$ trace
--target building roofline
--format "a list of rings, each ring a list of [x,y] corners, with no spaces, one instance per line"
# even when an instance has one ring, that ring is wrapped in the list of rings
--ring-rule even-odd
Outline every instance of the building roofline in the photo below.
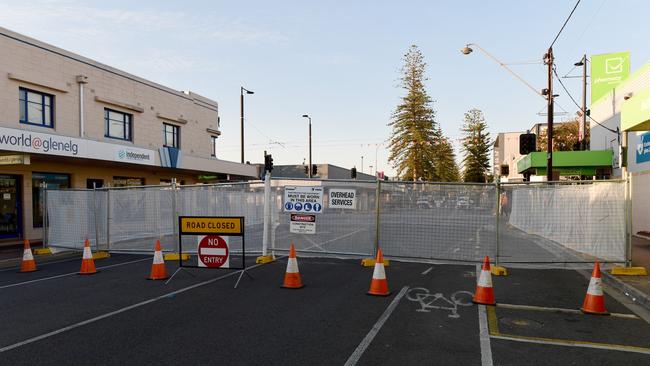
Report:
[[[176,96],[191,101],[197,101],[215,109],[218,109],[218,102],[191,92],[185,93],[145,79],[132,74],[107,65],[52,45],[7,29],[0,26],[0,35],[12,40],[37,48],[100,70],[105,71],[124,78]]]

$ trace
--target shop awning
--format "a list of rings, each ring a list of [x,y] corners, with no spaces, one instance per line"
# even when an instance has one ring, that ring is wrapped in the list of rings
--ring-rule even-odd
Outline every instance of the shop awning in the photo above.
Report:
[[[558,171],[560,175],[564,176],[571,175],[596,175],[596,169],[601,168],[612,167],[613,155],[613,150],[597,150],[593,151],[561,151],[553,153],[553,170]],[[547,152],[532,152],[518,161],[517,166],[518,173],[529,172],[538,175],[546,175],[546,162]]]
[[[621,109],[621,127],[623,131],[650,131],[650,87],[647,88],[635,93],[628,99],[623,101]]]

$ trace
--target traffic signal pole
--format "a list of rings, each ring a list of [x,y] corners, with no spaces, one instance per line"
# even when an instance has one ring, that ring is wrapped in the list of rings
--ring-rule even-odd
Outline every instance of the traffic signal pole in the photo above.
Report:
[[[553,181],[553,165],[552,161],[553,149],[553,139],[554,107],[553,84],[553,80],[552,76],[553,72],[553,66],[554,60],[552,47],[549,47],[547,54],[545,56],[545,61],[547,65],[548,75],[548,82],[546,94],[547,98],[547,181]]]

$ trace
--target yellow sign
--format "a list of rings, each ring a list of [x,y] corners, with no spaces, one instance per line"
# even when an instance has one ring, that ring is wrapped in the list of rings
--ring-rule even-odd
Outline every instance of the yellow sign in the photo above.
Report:
[[[1,156],[0,157],[0,165],[20,165],[24,164],[26,165],[30,164],[30,159],[29,155],[3,155]]]
[[[243,229],[241,223],[242,219],[238,217],[180,217],[180,234],[212,234],[235,235],[241,235]]]

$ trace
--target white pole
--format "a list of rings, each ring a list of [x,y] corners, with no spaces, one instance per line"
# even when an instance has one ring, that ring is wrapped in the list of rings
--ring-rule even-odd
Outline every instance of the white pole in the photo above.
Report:
[[[265,175],[264,190],[264,212],[263,235],[262,252],[262,256],[267,256],[268,252],[269,230],[271,222],[271,174],[267,171]]]

